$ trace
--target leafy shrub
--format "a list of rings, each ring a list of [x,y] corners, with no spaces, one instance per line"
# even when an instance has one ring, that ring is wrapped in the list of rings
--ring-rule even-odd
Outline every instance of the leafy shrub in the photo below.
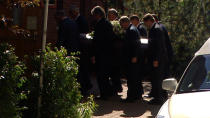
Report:
[[[94,103],[92,98],[90,98],[87,102],[81,103],[82,96],[79,90],[79,85],[76,80],[76,78],[78,71],[78,65],[76,62],[77,58],[73,56],[67,57],[67,51],[63,48],[60,49],[62,50],[55,49],[55,51],[52,51],[48,46],[47,49],[44,53],[43,55],[44,65],[44,78],[43,85],[42,98],[41,117],[44,118],[90,118],[93,112],[95,107],[95,103]],[[34,65],[36,70],[33,73],[33,78],[37,81],[40,77],[39,70],[40,60],[40,56],[37,56],[34,61],[33,64]],[[33,91],[37,93],[37,89]],[[36,93],[34,94],[30,94],[33,95],[37,95]],[[36,106],[32,106],[35,108],[36,110]]]
[[[14,53],[14,48],[13,48],[9,45],[5,44],[1,44],[0,47],[0,116],[3,118],[19,118],[21,117],[21,113],[20,111],[24,108],[20,106],[19,105],[19,104],[21,100],[26,98],[25,92],[21,91],[23,85],[26,81],[26,79],[23,75],[26,68],[25,68],[24,64],[19,61],[18,60],[17,56]]]

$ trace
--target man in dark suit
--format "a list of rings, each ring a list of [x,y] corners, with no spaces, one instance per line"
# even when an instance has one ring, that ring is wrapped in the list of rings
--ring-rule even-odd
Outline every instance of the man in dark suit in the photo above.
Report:
[[[71,19],[75,20],[76,24],[77,23],[79,30],[80,34],[83,33],[84,34],[89,32],[89,28],[88,23],[85,17],[81,15],[79,11],[79,7],[77,7],[73,5],[71,5],[69,10],[69,14]]]
[[[126,60],[127,76],[127,82],[128,88],[126,102],[133,102],[141,97],[141,96],[143,92],[142,85],[140,84],[139,83],[140,78],[139,73],[141,72],[140,68],[141,58],[139,58],[140,50],[140,40],[139,42],[140,36],[138,30],[135,26],[131,24],[129,18],[126,16],[122,16],[120,19],[120,24],[122,28],[126,30],[125,41],[126,39],[125,51],[126,57],[125,55]]]
[[[141,50],[142,54],[141,53],[142,57],[142,61],[143,59],[142,68],[141,66],[142,70],[143,78],[148,77],[148,73],[150,70],[149,66],[148,65],[148,60],[147,62],[148,58],[147,60],[148,56],[148,44],[142,44],[141,48],[142,52]],[[145,26],[144,27],[142,22],[141,24],[139,17],[136,15],[132,15],[130,18],[131,23],[135,26],[136,26],[140,34],[141,39],[142,38],[146,38],[147,40],[147,30]]]
[[[93,53],[92,61],[96,63],[97,78],[100,91],[100,98],[105,100],[108,99],[109,96],[112,95],[112,90],[111,86],[109,82],[110,73],[111,69],[111,51],[112,51],[110,47],[112,41],[114,37],[113,37],[114,35],[113,28],[111,24],[105,17],[105,12],[103,8],[99,6],[95,6],[91,11],[91,13],[95,21],[97,22],[94,31],[93,43],[94,47],[93,49],[94,55]]]
[[[144,27],[143,22],[140,22],[138,26],[137,27],[140,33],[141,37],[146,38],[147,38],[147,29]]]
[[[123,50],[122,52],[123,48],[123,42],[124,40],[119,35],[118,31],[114,30],[114,39],[113,39],[111,44],[112,52],[112,64],[111,81],[112,85],[114,94],[117,95],[118,92],[122,92],[122,86],[121,82],[122,72],[123,69],[122,68],[123,63],[122,65]],[[119,22],[117,21],[118,17],[118,11],[116,9],[112,8],[108,10],[108,20],[111,22]],[[113,29],[117,28],[117,25],[111,24],[113,25]]]
[[[81,89],[82,95],[87,96],[88,94],[88,89],[89,91],[92,87],[92,86],[89,73],[90,61],[89,48],[89,43],[86,37],[86,35],[89,31],[88,23],[86,19],[81,15],[80,15],[79,11],[79,7],[77,7],[73,5],[71,5],[69,9],[69,15],[71,19],[75,20],[78,26],[80,36],[79,40],[81,49],[80,52],[80,60],[78,61],[79,65],[79,75],[78,79],[81,85]]]
[[[164,32],[160,25],[157,23],[155,21],[154,17],[150,14],[146,14],[143,18],[144,23],[147,27],[149,30],[149,36],[148,34],[149,42],[149,62],[152,68],[152,74],[151,72],[152,78],[151,82],[152,84],[152,90],[151,92],[154,99],[149,102],[152,104],[160,104],[162,103],[164,99],[162,87],[162,80],[164,79],[165,71],[165,66],[168,60],[167,51],[165,43],[165,39]]]
[[[138,16],[136,15],[132,15],[130,18],[131,23],[135,26],[136,26],[139,31],[141,37],[146,38],[147,38],[147,29],[144,27],[142,22],[140,22],[140,20]]]
[[[158,19],[157,15],[156,14],[152,14],[152,15],[155,19],[156,23],[158,23],[164,32],[165,39],[166,49],[167,47],[168,59],[168,64],[166,64],[166,68],[165,72],[166,72],[165,78],[168,78],[170,75],[170,65],[172,62],[173,56],[174,54],[170,39],[168,33],[167,29],[166,28]]]
[[[80,50],[79,40],[79,36],[78,27],[75,21],[72,20],[66,16],[65,15],[64,11],[62,10],[58,11],[57,11],[55,16],[57,24],[58,24],[58,40],[56,44],[56,45],[59,49],[62,45],[65,49],[67,49],[68,54],[69,56],[72,52],[76,52]]]

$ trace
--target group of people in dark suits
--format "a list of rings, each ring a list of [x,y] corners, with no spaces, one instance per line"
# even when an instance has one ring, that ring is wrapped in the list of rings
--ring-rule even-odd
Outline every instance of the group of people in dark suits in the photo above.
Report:
[[[111,96],[116,95],[122,91],[121,77],[127,78],[127,87],[128,85],[127,98],[123,102],[133,102],[139,99],[142,99],[142,94],[144,93],[142,85],[142,78],[149,75],[151,79],[152,87],[152,92],[147,96],[155,98],[149,102],[155,104],[162,103],[167,94],[162,90],[161,85],[163,78],[169,77],[169,66],[172,60],[173,52],[167,31],[163,24],[157,21],[157,16],[153,14],[146,14],[143,18],[143,23],[140,23],[140,18],[136,15],[134,15],[129,18],[127,16],[123,16],[118,19],[118,12],[114,9],[109,9],[107,16],[103,7],[97,6],[90,11],[95,24],[94,28],[94,34],[91,46],[85,44],[85,34],[89,32],[88,24],[84,17],[79,14],[79,10],[72,6],[69,11],[69,17],[66,17],[63,11],[57,12],[56,18],[59,25],[58,34],[58,40],[57,45],[58,47],[62,46],[66,48],[69,54],[76,51],[80,51],[80,61],[78,61],[79,67],[78,81],[81,86],[81,91],[83,95],[87,95],[88,91],[91,87],[89,71],[91,65],[95,65],[95,70],[98,84],[100,91],[100,95],[99,99],[107,100]],[[113,27],[110,21],[119,21],[120,26],[126,31],[123,39],[117,36],[113,30]],[[141,37],[148,41],[145,48],[141,42]]]
[[[128,102],[132,102],[139,99],[142,99],[143,90],[142,83],[142,78],[149,75],[151,79],[152,87],[152,92],[147,96],[155,98],[150,101],[150,103],[155,104],[162,103],[167,96],[166,92],[162,90],[161,85],[163,79],[169,76],[169,66],[172,59],[173,52],[171,44],[169,38],[168,33],[164,25],[157,21],[157,16],[153,14],[146,14],[143,18],[143,23],[140,23],[140,20],[138,16],[134,15],[129,18],[126,16],[122,16],[119,20],[121,26],[125,31],[125,38],[117,43],[123,44],[120,46],[121,50],[115,51],[117,45],[115,45],[116,41],[116,37],[109,21],[117,20],[117,15],[116,10],[112,9],[108,10],[108,19],[105,18],[105,14],[104,9],[98,6],[92,9],[92,14],[95,19],[96,17],[97,24],[95,30],[94,39],[94,43],[96,52],[94,58],[97,66],[97,75],[101,94],[100,99],[107,99],[111,95],[116,92],[120,92],[121,84],[119,80],[122,75],[118,74],[118,78],[113,77],[113,70],[121,70],[119,66],[115,66],[117,62],[113,60],[118,57],[120,57],[117,63],[122,62],[120,65],[123,65],[124,69],[123,75],[127,78],[127,87],[128,85],[127,98],[123,101]],[[148,41],[147,48],[143,47],[140,40],[142,38],[146,38]],[[121,56],[115,56],[120,53],[123,52]],[[109,83],[111,78],[111,84]],[[114,71],[116,76],[116,71]]]

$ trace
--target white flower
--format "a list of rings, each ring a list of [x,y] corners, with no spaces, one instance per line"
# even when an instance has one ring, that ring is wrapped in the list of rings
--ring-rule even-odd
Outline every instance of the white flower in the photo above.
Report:
[[[0,76],[0,80],[6,78],[4,76]]]
[[[6,50],[4,53],[4,54],[8,54],[10,51],[11,50]]]
[[[39,76],[38,72],[34,72],[33,71],[32,76],[37,77]]]

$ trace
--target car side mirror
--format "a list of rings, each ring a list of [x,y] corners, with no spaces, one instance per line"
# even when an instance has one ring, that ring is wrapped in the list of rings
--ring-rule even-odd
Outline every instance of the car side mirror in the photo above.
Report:
[[[163,80],[162,84],[162,88],[165,90],[172,92],[174,92],[178,83],[177,84],[177,80],[174,78],[169,78],[164,80]]]

